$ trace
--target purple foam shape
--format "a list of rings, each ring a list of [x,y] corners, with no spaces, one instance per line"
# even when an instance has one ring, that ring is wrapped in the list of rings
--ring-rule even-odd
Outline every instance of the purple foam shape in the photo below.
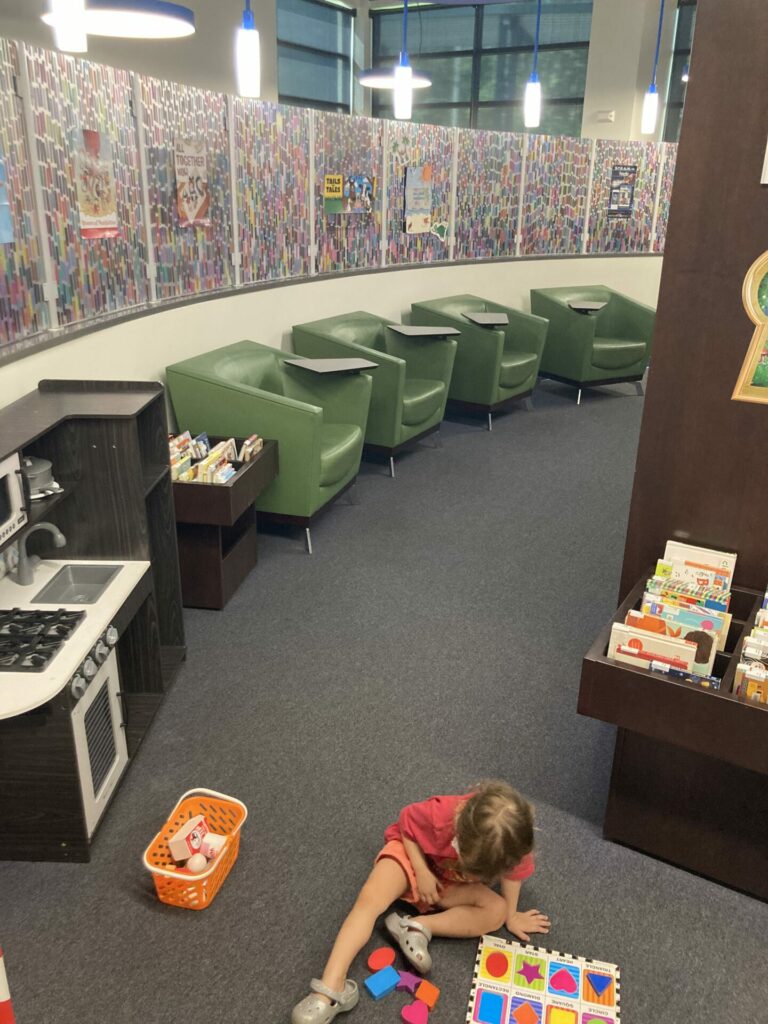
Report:
[[[396,986],[396,991],[405,991],[414,994],[422,979],[417,975],[407,971],[399,971],[400,979]]]

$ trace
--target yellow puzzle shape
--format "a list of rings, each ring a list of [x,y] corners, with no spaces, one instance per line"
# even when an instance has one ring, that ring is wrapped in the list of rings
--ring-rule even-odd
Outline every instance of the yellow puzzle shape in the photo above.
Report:
[[[746,275],[742,291],[742,298],[745,309],[756,328],[754,332],[732,396],[733,400],[768,403],[768,250],[753,263]]]
[[[508,983],[511,979],[512,974],[513,956],[508,952],[492,947],[485,946],[482,951],[479,974],[482,978],[504,984]],[[506,967],[502,970],[502,960],[506,960]],[[489,958],[491,958],[490,970],[488,963]]]
[[[577,1014],[575,1010],[550,1005],[547,1009],[546,1024],[576,1024],[577,1020]]]

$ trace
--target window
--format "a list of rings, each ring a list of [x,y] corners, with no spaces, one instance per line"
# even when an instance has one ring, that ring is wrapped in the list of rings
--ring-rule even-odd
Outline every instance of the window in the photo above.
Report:
[[[432,87],[414,92],[413,121],[517,131],[523,130],[523,93],[532,68],[536,15],[536,0],[517,0],[503,4],[441,7],[409,7],[408,46],[412,65],[432,77]],[[543,103],[540,133],[580,135],[593,0],[543,0],[539,52],[539,76],[542,83]],[[402,8],[371,12],[373,23],[373,64],[380,67],[395,64],[401,47]],[[374,116],[392,117],[392,94],[374,89],[372,99]]]
[[[349,113],[351,101],[353,11],[318,0],[277,0],[278,91],[280,101],[324,109]]]
[[[696,13],[695,0],[678,0],[678,11],[666,109],[663,138],[665,142],[678,142],[687,86],[682,76],[687,73],[690,60]]]

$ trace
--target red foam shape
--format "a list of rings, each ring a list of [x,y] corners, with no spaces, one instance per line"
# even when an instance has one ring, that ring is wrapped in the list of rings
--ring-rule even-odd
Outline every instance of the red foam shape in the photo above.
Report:
[[[405,1024],[427,1024],[429,1013],[429,1007],[423,1002],[418,1001],[404,1006],[401,1010],[401,1017]]]
[[[485,968],[488,974],[496,978],[503,977],[509,969],[510,963],[508,956],[500,952],[494,952],[487,957],[485,964]]]
[[[394,950],[390,947],[379,947],[370,954],[367,961],[367,965],[371,971],[376,972],[394,964],[396,955]]]

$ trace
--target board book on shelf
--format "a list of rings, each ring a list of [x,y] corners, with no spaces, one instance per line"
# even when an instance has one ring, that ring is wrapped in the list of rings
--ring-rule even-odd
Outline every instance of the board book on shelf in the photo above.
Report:
[[[617,965],[485,935],[479,941],[465,1024],[617,1024],[620,1019],[620,970]]]
[[[735,672],[733,690],[734,694],[752,702],[768,706],[768,590],[766,590],[756,617],[755,623],[749,636],[745,637]]]
[[[712,674],[715,656],[717,652],[717,636],[713,629],[706,629],[701,625],[685,626],[676,621],[657,615],[630,609],[625,620],[626,625],[658,635],[682,640],[694,644],[696,648],[692,672],[708,675]]]
[[[690,642],[654,633],[622,623],[613,623],[608,649],[608,657],[621,662],[634,665],[638,667],[651,668],[652,663],[659,663],[684,672],[692,672],[696,653],[696,645]]]

